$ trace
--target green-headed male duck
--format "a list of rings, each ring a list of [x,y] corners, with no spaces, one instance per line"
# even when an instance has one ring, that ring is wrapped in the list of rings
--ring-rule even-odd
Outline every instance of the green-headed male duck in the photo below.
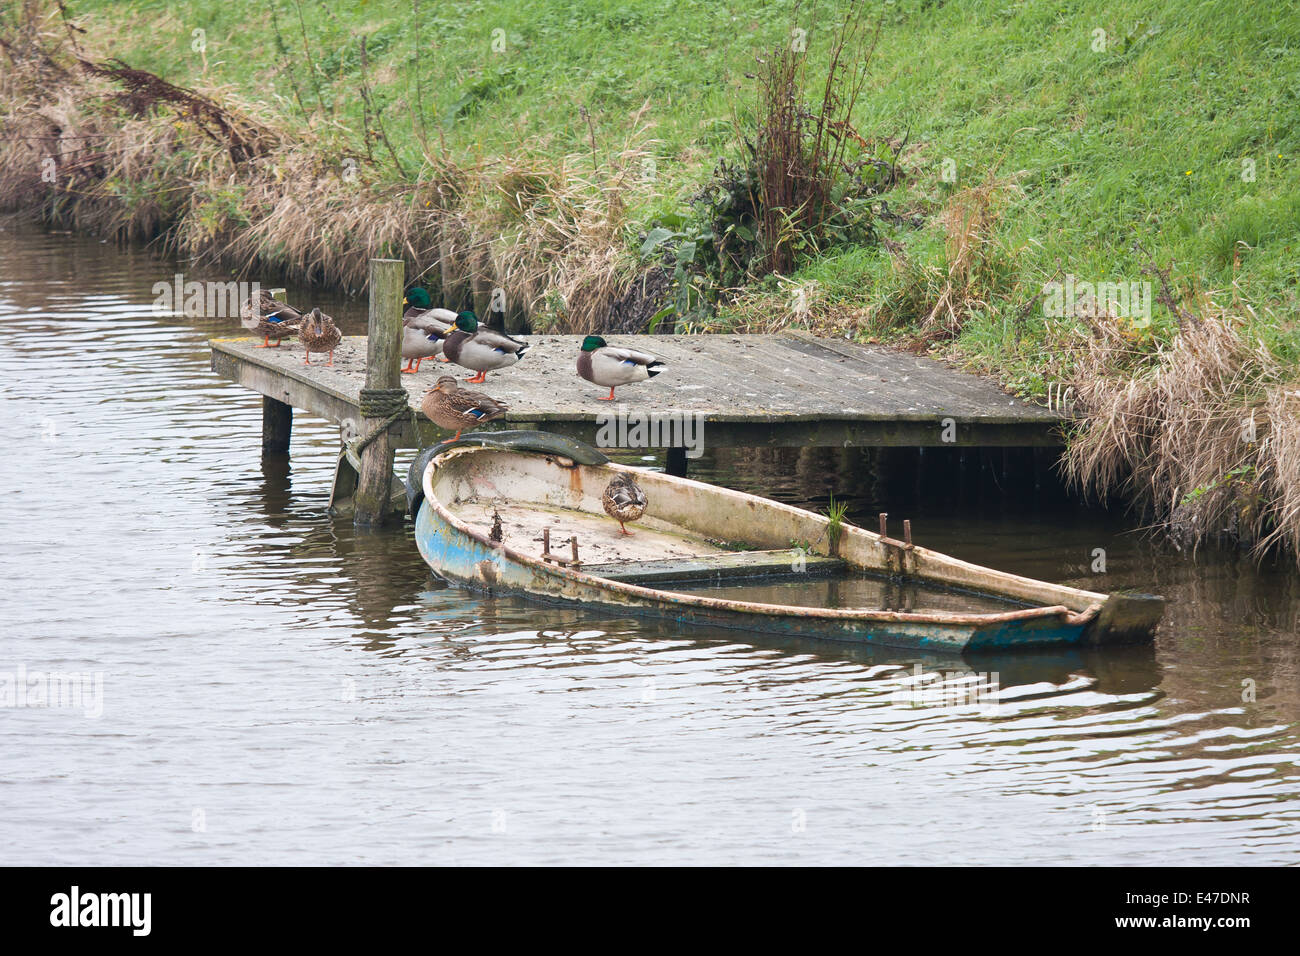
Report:
[[[596,335],[587,335],[583,340],[577,362],[577,371],[582,378],[593,383],[610,389],[609,396],[602,396],[600,400],[614,401],[614,387],[644,381],[660,373],[666,364],[648,353],[636,350],[608,345],[603,337]]]
[[[456,316],[455,327],[447,336],[443,345],[443,354],[452,362],[475,371],[476,375],[466,380],[469,384],[484,382],[488,371],[504,368],[516,364],[522,357],[529,345],[504,334],[481,326],[472,311],[462,311]]]

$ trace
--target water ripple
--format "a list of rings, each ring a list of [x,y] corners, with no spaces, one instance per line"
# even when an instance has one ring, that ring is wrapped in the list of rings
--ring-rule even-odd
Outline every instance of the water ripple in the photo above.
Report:
[[[700,475],[816,507],[832,485],[861,518],[905,499],[928,543],[982,562],[1094,587],[1084,555],[1107,548],[1113,587],[1158,585],[1172,603],[1156,649],[965,660],[803,643],[728,631],[678,631],[673,623],[611,618],[473,595],[432,582],[406,529],[366,535],[325,515],[337,435],[332,425],[296,416],[291,462],[259,461],[260,400],[209,372],[207,337],[235,333],[235,322],[153,313],[149,288],[181,267],[134,251],[12,229],[0,232],[0,436],[4,442],[0,674],[55,672],[100,680],[102,716],[88,694],[75,706],[0,709],[0,832],[13,858],[33,863],[945,863],[1295,863],[1300,829],[1296,624],[1300,595],[1293,572],[1166,557],[1098,514],[905,498],[876,458],[826,450],[709,453]],[[363,305],[319,296],[316,301],[357,329]]]

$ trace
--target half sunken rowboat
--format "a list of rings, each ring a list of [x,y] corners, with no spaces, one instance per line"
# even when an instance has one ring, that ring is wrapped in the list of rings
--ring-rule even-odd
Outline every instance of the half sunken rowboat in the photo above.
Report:
[[[835,641],[953,652],[1149,642],[1163,611],[1163,599],[1153,595],[1095,593],[992,570],[846,524],[832,546],[828,517],[745,493],[613,463],[592,447],[560,436],[536,432],[494,432],[440,444],[423,452],[412,464],[406,486],[419,550],[436,575],[474,589],[617,614],[661,617],[680,622]],[[826,607],[754,602],[689,590],[692,584],[827,573],[878,578],[974,598],[982,610],[902,610],[879,607]],[[649,507],[630,538],[619,534],[618,524],[604,514],[600,494],[617,472],[631,472],[648,497]],[[791,541],[808,542],[807,553],[791,551]]]

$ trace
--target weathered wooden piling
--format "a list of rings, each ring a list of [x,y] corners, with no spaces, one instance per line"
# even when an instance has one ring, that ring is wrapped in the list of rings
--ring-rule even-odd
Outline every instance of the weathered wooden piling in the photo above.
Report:
[[[263,415],[262,420],[262,455],[285,455],[289,453],[292,427],[292,406],[265,395],[262,404]]]
[[[292,428],[292,406],[269,396],[263,396],[262,438],[262,455],[285,455],[289,453]],[[267,290],[274,297],[283,299],[286,289],[278,287]]]
[[[685,448],[679,447],[671,447],[666,450],[665,463],[665,472],[671,476],[680,477],[686,477],[688,469],[688,461]]]
[[[402,389],[400,369],[404,278],[404,262],[392,259],[371,259],[369,265],[370,290],[368,324],[366,390],[374,392]],[[386,429],[361,451],[361,469],[355,498],[354,525],[372,527],[382,524],[387,516],[391,492],[395,442],[391,432]],[[361,431],[365,436],[385,424],[388,415],[363,417]]]

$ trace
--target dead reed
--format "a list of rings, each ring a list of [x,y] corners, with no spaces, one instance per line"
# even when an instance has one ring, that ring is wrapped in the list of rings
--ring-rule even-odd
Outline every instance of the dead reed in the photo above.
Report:
[[[408,276],[425,284],[451,308],[473,307],[499,322],[569,331],[600,331],[635,276],[635,262],[626,247],[626,211],[633,192],[654,187],[639,171],[651,143],[637,113],[628,140],[594,169],[590,155],[548,158],[538,144],[523,144],[515,155],[463,166],[442,155],[427,155],[420,171],[404,179],[371,158],[347,155],[310,132],[282,130],[224,90],[187,90],[117,61],[100,61],[73,51],[61,28],[32,14],[0,44],[0,209],[37,217],[61,227],[132,240],[156,241],[197,263],[362,291],[371,256],[404,258]]]
[[[1133,349],[1129,332],[1108,315],[1091,318],[1087,340],[1074,343],[1079,357],[1071,380],[1080,417],[1062,463],[1067,478],[1080,488],[1103,499],[1120,492],[1136,503],[1177,546],[1194,550],[1205,542],[1234,543],[1251,549],[1257,557],[1282,549],[1300,555],[1300,383],[1263,345],[1243,335],[1243,324],[1205,297],[1169,343],[1150,354]]]
[[[864,3],[850,0],[838,22],[830,27],[829,63],[819,92],[810,78],[806,45],[807,33],[818,28],[818,10],[814,2],[807,11],[810,30],[793,29],[791,39],[757,60],[754,78],[757,84],[756,119],[752,136],[743,123],[737,122],[739,137],[752,153],[756,193],[751,204],[757,217],[757,239],[762,255],[748,267],[754,277],[792,272],[800,249],[823,247],[827,225],[841,209],[835,188],[851,178],[850,149],[867,144],[851,125],[852,114],[866,84],[871,60],[879,37],[880,21],[870,30]],[[801,8],[797,3],[791,22],[800,23]]]

